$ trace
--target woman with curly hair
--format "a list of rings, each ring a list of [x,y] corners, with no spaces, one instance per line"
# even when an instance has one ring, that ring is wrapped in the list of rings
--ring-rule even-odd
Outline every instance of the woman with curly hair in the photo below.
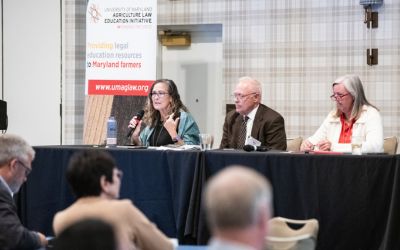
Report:
[[[132,118],[129,124],[129,127],[136,127],[131,137],[132,142],[136,145],[153,146],[159,146],[171,144],[176,144],[181,145],[185,144],[192,145],[199,144],[199,129],[193,117],[189,114],[188,110],[182,102],[175,83],[171,80],[167,79],[160,79],[155,81],[151,87],[144,110],[144,116],[142,120],[137,121],[136,116]],[[141,129],[143,125],[145,129]]]

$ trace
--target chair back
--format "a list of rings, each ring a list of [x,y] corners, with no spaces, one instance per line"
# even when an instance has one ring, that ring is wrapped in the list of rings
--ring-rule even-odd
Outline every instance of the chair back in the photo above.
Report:
[[[266,238],[266,250],[311,250],[315,249],[317,236],[319,227],[319,223],[316,219],[300,220],[296,220],[280,217],[275,217],[268,221],[269,232]]]
[[[388,137],[384,138],[384,141],[383,145],[384,149],[384,153],[386,153],[391,155],[396,154],[397,150],[398,142],[398,140],[396,136],[391,136],[393,137]]]
[[[296,152],[300,151],[300,147],[303,139],[302,137],[296,137],[294,138],[287,138],[287,151],[291,151]]]

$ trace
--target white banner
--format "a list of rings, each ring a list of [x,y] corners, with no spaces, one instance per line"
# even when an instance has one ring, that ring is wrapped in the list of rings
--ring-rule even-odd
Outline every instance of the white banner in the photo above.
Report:
[[[156,57],[157,35],[157,0],[93,0],[88,2],[86,24],[86,78],[85,93],[88,95],[125,95],[146,96],[150,88],[156,77]]]

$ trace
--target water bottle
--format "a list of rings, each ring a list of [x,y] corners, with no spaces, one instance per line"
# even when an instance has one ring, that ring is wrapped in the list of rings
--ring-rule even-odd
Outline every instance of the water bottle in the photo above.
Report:
[[[114,117],[115,116],[110,116],[107,122],[107,134],[106,145],[109,146],[116,146],[117,144],[117,122]]]

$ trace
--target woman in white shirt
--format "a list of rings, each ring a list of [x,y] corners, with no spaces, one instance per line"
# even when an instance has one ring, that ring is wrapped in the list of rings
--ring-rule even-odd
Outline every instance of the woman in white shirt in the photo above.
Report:
[[[355,75],[346,75],[336,79],[332,86],[333,93],[331,99],[336,102],[336,109],[330,112],[318,130],[310,137],[304,141],[301,146],[302,151],[314,150],[329,151],[351,151],[351,137],[355,135],[363,137],[362,148],[362,153],[375,152],[383,152],[383,135],[382,120],[378,109],[366,99],[361,81],[359,77]]]

